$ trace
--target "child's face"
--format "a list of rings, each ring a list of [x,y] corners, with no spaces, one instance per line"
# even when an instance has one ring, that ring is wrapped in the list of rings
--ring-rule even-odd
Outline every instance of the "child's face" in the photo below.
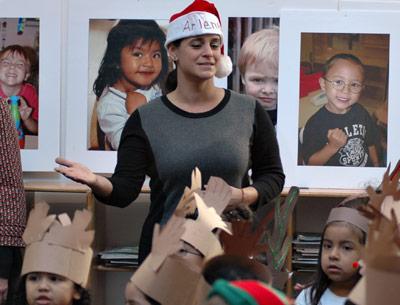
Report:
[[[343,59],[337,59],[333,64],[326,74],[324,78],[320,78],[320,84],[321,88],[326,94],[328,102],[326,106],[330,112],[338,114],[343,114],[347,112],[353,104],[357,102],[359,99],[363,85],[364,76],[362,67],[351,61]]]
[[[142,291],[137,288],[136,285],[131,282],[128,282],[125,289],[125,305],[150,305]]]
[[[137,41],[133,47],[129,46],[124,47],[121,51],[121,67],[123,79],[136,88],[134,89],[139,89],[149,87],[160,74],[162,67],[162,59],[160,45],[157,41],[142,43],[142,41]]]
[[[72,305],[74,299],[80,299],[80,294],[75,290],[73,282],[65,277],[50,273],[40,272],[34,272],[28,274],[26,278],[26,294],[28,305]]]
[[[335,282],[352,282],[354,275],[359,271],[353,267],[353,263],[357,261],[361,258],[361,254],[363,247],[356,232],[348,225],[339,223],[332,223],[326,228],[322,243],[321,264],[322,269],[329,279]]]
[[[264,109],[269,110],[276,109],[277,103],[278,79],[278,68],[274,65],[268,63],[262,62],[255,62],[255,63],[248,65],[242,79],[244,85],[246,94],[250,95],[254,97],[260,102]]]
[[[21,55],[17,53],[6,52],[0,59],[0,80],[1,84],[8,86],[17,86],[22,84],[24,80],[28,77],[28,64],[25,58]]]

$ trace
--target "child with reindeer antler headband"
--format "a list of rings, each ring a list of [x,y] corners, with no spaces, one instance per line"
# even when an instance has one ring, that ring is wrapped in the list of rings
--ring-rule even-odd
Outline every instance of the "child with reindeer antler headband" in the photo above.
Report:
[[[17,302],[18,305],[90,305],[90,297],[88,292],[85,288],[87,284],[93,252],[90,246],[94,237],[94,231],[85,231],[91,219],[91,214],[88,210],[76,211],[72,222],[66,214],[57,215],[48,215],[49,206],[42,202],[36,204],[30,214],[23,238],[27,246],[24,258]]]

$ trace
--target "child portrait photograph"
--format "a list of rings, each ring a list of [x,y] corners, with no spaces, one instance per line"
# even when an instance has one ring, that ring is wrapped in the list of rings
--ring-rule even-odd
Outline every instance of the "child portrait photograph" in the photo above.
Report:
[[[393,55],[400,46],[396,37],[400,34],[389,23],[395,19],[392,14],[386,13],[346,11],[314,10],[306,11],[284,10],[280,19],[279,103],[277,135],[280,145],[282,160],[288,178],[287,185],[295,184],[301,187],[314,188],[363,188],[368,183],[374,185],[379,183],[376,179],[399,153],[398,142],[390,131],[396,129],[399,124],[396,118],[400,113],[400,108],[397,102],[400,92],[397,84],[400,80],[400,76],[394,67],[400,64],[398,59]]]
[[[4,0],[1,5],[0,28],[0,99],[3,103],[8,105],[18,136],[18,143],[23,171],[28,172],[52,170],[54,167],[53,160],[60,152],[60,134],[61,84],[61,25],[60,21],[61,11],[61,2],[50,0],[38,0],[32,3],[21,0]]]
[[[387,135],[387,108],[389,57],[389,34],[326,33],[301,33],[300,91],[299,114],[299,151],[298,165],[321,166],[385,167],[386,167]]]
[[[18,134],[19,145],[20,149],[38,149],[39,121],[39,33],[39,19],[35,18],[21,18],[0,18],[0,33],[1,37],[0,54],[0,98],[4,100],[9,104]]]
[[[167,20],[162,21],[139,19],[89,19],[89,46],[88,117],[88,150],[114,151],[118,149],[120,137],[124,126],[131,113],[140,106],[163,94],[164,90],[163,85],[169,69],[167,52],[164,46],[165,40],[165,27]]]
[[[247,17],[229,17],[228,42],[228,51],[233,63],[233,71],[228,77],[228,88],[234,91],[246,94],[254,97],[262,105],[275,127],[277,123],[278,99],[279,33],[279,18]]]

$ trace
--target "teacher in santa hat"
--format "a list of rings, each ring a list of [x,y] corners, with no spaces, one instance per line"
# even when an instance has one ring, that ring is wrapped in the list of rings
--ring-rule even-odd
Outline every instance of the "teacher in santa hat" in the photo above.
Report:
[[[224,54],[222,29],[219,14],[214,4],[203,0],[195,0],[192,4],[170,18],[166,41],[166,46],[176,68],[169,76],[167,86],[168,93],[137,109],[128,120],[121,137],[116,168],[111,178],[96,175],[82,165],[60,158],[55,161],[61,165],[55,170],[74,180],[89,185],[99,200],[110,205],[124,207],[136,199],[140,192],[146,175],[150,177],[151,201],[149,212],[143,227],[139,249],[139,256],[142,261],[150,251],[154,223],[165,224],[173,213],[185,187],[191,185],[191,171],[197,166],[202,174],[202,185],[206,184],[211,176],[222,177],[232,188],[232,199],[227,209],[234,209],[238,205],[254,207],[266,203],[280,193],[283,188],[285,177],[282,169],[275,129],[256,99],[214,86],[214,77],[226,77],[231,72],[232,66],[230,59]],[[248,173],[251,168],[251,180]]]

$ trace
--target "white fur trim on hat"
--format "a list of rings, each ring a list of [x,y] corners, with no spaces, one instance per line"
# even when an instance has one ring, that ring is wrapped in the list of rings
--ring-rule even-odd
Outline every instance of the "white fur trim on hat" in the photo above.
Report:
[[[220,36],[223,41],[223,35],[220,23],[218,19],[214,14],[202,11],[195,11],[188,14],[182,16],[170,22],[168,26],[167,35],[165,45],[167,47],[169,43],[184,38],[201,35],[210,34],[216,34]]]
[[[218,78],[223,78],[229,75],[232,71],[232,69],[233,65],[230,57],[226,55],[221,55],[221,57],[218,63],[217,64],[217,70],[215,76]]]

